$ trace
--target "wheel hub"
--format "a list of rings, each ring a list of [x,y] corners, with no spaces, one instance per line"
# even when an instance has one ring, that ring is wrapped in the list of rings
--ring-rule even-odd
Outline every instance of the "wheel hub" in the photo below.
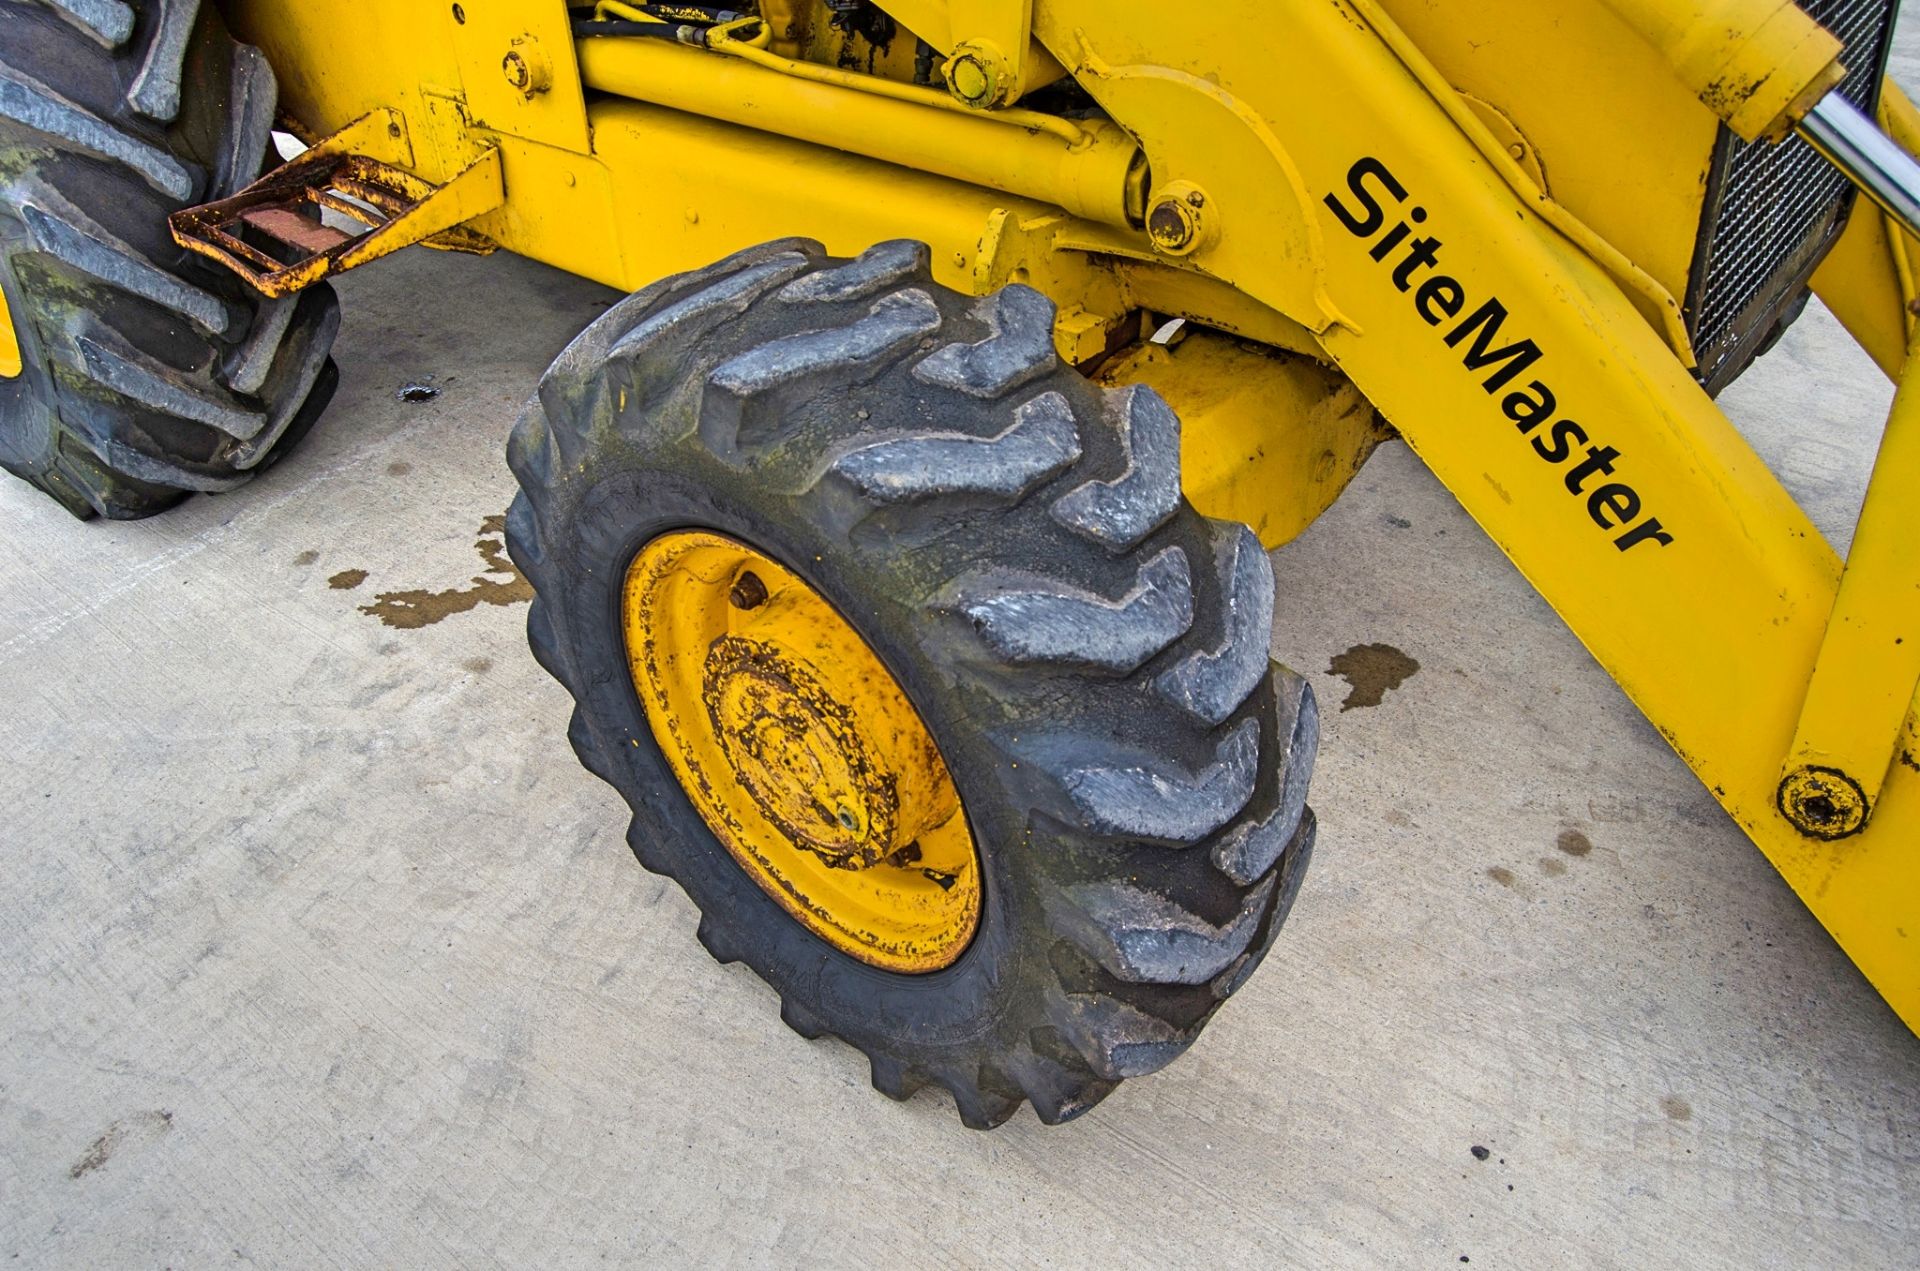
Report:
[[[714,640],[706,658],[704,697],[710,720],[733,769],[762,813],[792,842],[812,851],[836,868],[869,869],[915,840],[938,810],[951,814],[954,807],[937,808],[936,773],[927,750],[900,754],[860,726],[860,705],[841,701],[803,659],[782,645],[727,636]]]
[[[846,953],[892,971],[929,971],[951,964],[974,934],[980,906],[980,870],[958,796],[936,744],[900,687],[859,634],[812,588],[767,556],[731,539],[697,530],[665,534],[640,549],[628,570],[624,595],[625,627],[634,682],[656,741],[705,824],[756,882],[804,925]]]

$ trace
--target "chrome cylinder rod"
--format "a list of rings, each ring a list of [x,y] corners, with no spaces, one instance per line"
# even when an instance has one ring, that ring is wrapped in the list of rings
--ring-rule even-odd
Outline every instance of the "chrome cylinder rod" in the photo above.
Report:
[[[1916,237],[1920,239],[1920,165],[1877,127],[1874,121],[1836,92],[1828,92],[1796,125],[1798,132],[1879,206]]]

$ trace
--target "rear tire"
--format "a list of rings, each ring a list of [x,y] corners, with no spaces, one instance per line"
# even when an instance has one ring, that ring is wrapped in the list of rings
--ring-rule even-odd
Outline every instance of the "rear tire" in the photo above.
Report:
[[[931,1082],[950,1090],[966,1125],[988,1129],[1029,1100],[1048,1124],[1084,1113],[1118,1085],[1175,1059],[1264,957],[1290,907],[1313,844],[1314,820],[1304,801],[1318,724],[1306,682],[1268,660],[1274,584],[1265,552],[1246,526],[1202,519],[1180,496],[1177,419],[1149,388],[1099,390],[1053,356],[1051,302],[1021,285],[977,301],[933,283],[924,245],[886,242],[850,262],[828,259],[817,244],[789,239],[647,288],[607,312],[556,360],[512,435],[508,459],[521,487],[508,518],[508,548],[536,591],[527,627],[534,654],[577,700],[568,736],[586,767],[615,787],[633,810],[628,840],[644,866],[675,877],[702,912],[698,938],[719,961],[745,961],[780,994],[784,1021],[805,1036],[836,1035],[867,1053],[874,1087],[898,1099]],[[829,600],[894,674],[938,745],[959,792],[986,879],[979,929],[954,963],[924,975],[885,972],[842,953],[795,921],[730,858],[677,782],[633,686],[621,617],[622,581],[635,554],[657,535],[693,527],[728,535],[774,557]]]
[[[193,492],[223,492],[244,483],[288,450],[311,426],[331,393],[337,375],[326,354],[338,325],[337,302],[324,284],[281,300],[265,300],[230,274],[174,245],[165,218],[179,208],[232,194],[255,178],[268,151],[276,98],[275,77],[261,52],[230,39],[213,4],[192,0],[0,2],[0,266],[0,285],[25,364],[21,375],[0,381],[0,466],[45,491],[75,515],[124,519],[152,515]]]

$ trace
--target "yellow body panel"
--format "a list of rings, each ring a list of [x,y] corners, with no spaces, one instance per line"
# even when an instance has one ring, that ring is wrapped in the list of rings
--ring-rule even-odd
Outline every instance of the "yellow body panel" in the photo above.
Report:
[[[1291,541],[1327,509],[1390,430],[1355,385],[1327,366],[1305,356],[1277,351],[1202,329],[1169,346],[1146,341],[1102,366],[1096,378],[1105,385],[1144,383],[1156,390],[1181,416],[1182,492],[1203,516],[1249,524],[1269,550]]]
[[[1685,295],[1718,120],[1677,81],[1659,75],[1660,54],[1601,2],[1544,5],[1534,0],[1509,0],[1467,5],[1422,0],[1384,0],[1383,6],[1449,82],[1508,116],[1537,158],[1551,196],[1608,239],[1676,296]],[[1633,93],[1596,92],[1597,84],[1639,85]]]
[[[580,153],[590,150],[581,79],[575,63],[569,17],[563,5],[505,0],[463,0],[429,7],[432,18],[437,18],[458,72],[466,108],[477,127]],[[403,51],[410,60],[418,58],[423,50],[413,46]]]
[[[1140,315],[1179,316],[1318,359],[1344,377],[1404,436],[1654,722],[1908,1022],[1920,1026],[1920,769],[1895,761],[1863,830],[1832,844],[1805,836],[1779,811],[1779,783],[1840,586],[1841,561],[1691,376],[1679,311],[1717,118],[1747,133],[1777,127],[1831,71],[1831,45],[1774,0],[1554,5],[1550,15],[1513,0],[1458,6],[1407,0],[1348,0],[1284,10],[1240,2],[1167,10],[1146,0],[1033,0],[1033,35],[1143,151],[1150,180],[1137,203],[1073,204],[1065,186],[991,171],[991,146],[912,144],[912,121],[964,116],[794,76],[769,90],[808,104],[808,118],[764,110],[745,126],[699,115],[757,109],[752,102],[704,100],[691,77],[747,71],[721,54],[685,49],[587,55],[684,70],[618,82],[622,93],[676,95],[674,105],[598,96],[584,107],[591,152],[478,115],[463,89],[495,53],[452,52],[440,5],[402,0],[369,11],[363,45],[342,51],[326,39],[332,6],[231,0],[235,23],[280,69],[284,105],[317,132],[390,104],[408,117],[420,176],[440,182],[497,145],[508,201],[472,226],[513,249],[628,289],[769,237],[812,235],[843,254],[892,236],[928,241],[940,280],[976,291],[1029,281],[1061,306],[1055,343],[1089,367],[1138,338]],[[1185,459],[1201,496],[1237,508],[1255,486],[1225,476],[1275,434],[1221,385],[1234,359],[1206,336],[1192,354],[1127,353],[1099,373],[1164,380],[1200,407]],[[1911,297],[1899,244],[1875,243],[1861,214],[1822,279],[1823,294],[1857,297],[1853,324],[1885,366],[1907,320],[1890,297]],[[1365,433],[1328,427],[1337,471],[1365,449]],[[1272,484],[1279,497],[1323,502],[1298,478]],[[970,39],[947,4],[946,43]],[[1871,581],[1902,565],[1891,557],[1864,566]],[[1018,149],[1023,131],[980,121]]]
[[[1841,43],[1790,0],[1605,0],[1609,7],[1659,53],[1674,77],[1744,140],[1779,139],[1817,95],[1839,82]]]

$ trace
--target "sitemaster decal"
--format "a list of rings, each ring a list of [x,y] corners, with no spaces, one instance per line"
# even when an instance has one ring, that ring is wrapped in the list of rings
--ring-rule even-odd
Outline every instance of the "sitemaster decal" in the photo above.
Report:
[[[1559,410],[1555,393],[1544,381],[1536,378],[1502,397],[1499,407],[1545,463],[1559,466],[1573,457],[1576,447],[1587,446],[1584,454],[1563,477],[1569,494],[1585,497],[1587,513],[1600,529],[1622,531],[1612,541],[1621,552],[1644,542],[1666,546],[1675,541],[1656,516],[1637,521],[1643,509],[1638,491],[1621,480],[1609,480],[1585,489],[1595,477],[1612,477],[1620,452],[1611,446],[1593,444],[1584,426],[1571,418],[1556,419],[1543,435],[1535,432]],[[1414,311],[1431,327],[1458,319],[1441,337],[1450,349],[1466,345],[1461,364],[1470,372],[1487,371],[1481,386],[1489,395],[1497,394],[1544,357],[1542,349],[1530,338],[1494,347],[1509,313],[1498,297],[1491,297],[1462,318],[1467,291],[1451,276],[1434,272],[1412,291]],[[1361,211],[1351,210],[1332,193],[1323,202],[1355,237],[1366,240],[1380,231],[1388,216],[1366,183],[1371,179],[1397,204],[1405,204],[1407,191],[1380,160],[1365,156],[1351,165],[1346,182]],[[1408,239],[1411,223],[1425,222],[1427,210],[1417,205],[1367,250],[1370,258],[1384,266],[1404,241],[1406,251],[1392,268],[1391,281],[1403,294],[1411,289],[1416,272],[1437,267],[1441,240],[1431,236]]]

